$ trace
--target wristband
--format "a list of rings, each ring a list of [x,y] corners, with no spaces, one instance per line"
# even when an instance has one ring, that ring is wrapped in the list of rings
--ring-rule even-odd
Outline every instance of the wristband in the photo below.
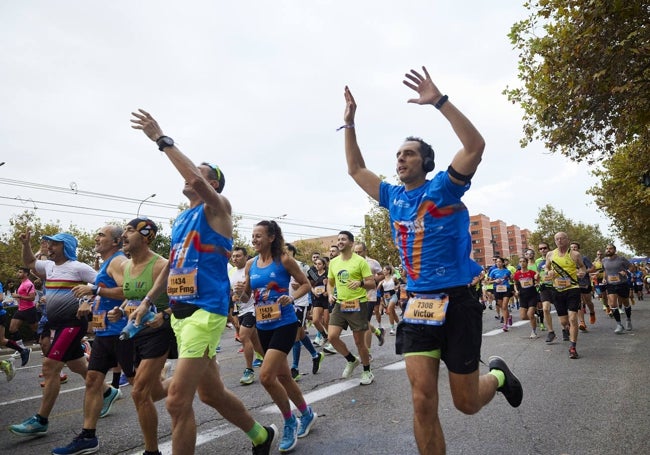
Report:
[[[447,95],[444,95],[435,103],[434,107],[439,110],[448,100],[448,96]]]
[[[99,291],[99,286],[97,285],[93,285],[91,288],[91,292],[93,296],[94,296],[98,295]]]
[[[343,125],[336,129],[336,131],[338,131],[342,129],[350,128],[351,129],[355,128],[355,124],[353,123],[351,124],[349,124]]]

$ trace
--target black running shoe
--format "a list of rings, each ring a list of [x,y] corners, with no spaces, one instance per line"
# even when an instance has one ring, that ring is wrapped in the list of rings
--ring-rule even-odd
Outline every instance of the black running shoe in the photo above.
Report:
[[[502,371],[505,376],[505,381],[504,385],[498,388],[497,391],[501,392],[512,407],[517,407],[521,404],[523,396],[523,390],[519,380],[511,371],[501,357],[497,356],[490,356],[488,365],[490,370],[496,369]]]
[[[270,455],[270,450],[274,440],[277,433],[277,427],[273,424],[269,426],[264,426],[268,433],[266,441],[262,444],[257,446],[253,446],[252,451],[253,455]]]

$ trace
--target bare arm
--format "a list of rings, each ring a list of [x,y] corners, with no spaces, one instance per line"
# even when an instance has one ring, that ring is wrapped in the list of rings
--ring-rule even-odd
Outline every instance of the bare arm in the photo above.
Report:
[[[484,139],[471,122],[455,107],[451,101],[447,101],[438,109],[450,123],[455,133],[463,146],[454,157],[451,164],[454,170],[463,175],[468,176],[474,174],[481,160],[485,145]],[[405,75],[408,80],[403,81],[405,85],[418,92],[419,98],[411,99],[407,102],[423,105],[428,104],[434,105],[444,97],[432,80],[426,68],[422,67],[424,76],[414,70]],[[463,186],[465,182],[450,175],[452,182]]]
[[[301,298],[309,292],[310,286],[308,281],[304,273],[295,259],[285,253],[283,253],[281,260],[284,267],[299,285],[299,287],[293,292],[293,300]],[[284,304],[290,303],[292,301],[292,297],[286,296],[281,296],[278,300],[279,303]],[[288,300],[285,302],[285,298]]]
[[[31,233],[30,229],[27,229],[26,232],[20,234],[19,238],[22,244],[22,257],[24,266],[34,270],[35,266],[36,259],[30,247]]]
[[[164,152],[182,176],[206,205],[210,224],[217,232],[227,237],[232,237],[231,205],[228,200],[218,192],[212,184],[203,175],[196,165],[175,146],[164,147]],[[162,130],[155,119],[146,111],[139,108],[139,112],[132,112],[132,128],[141,130],[154,142],[159,138],[164,135]]]
[[[356,109],[356,103],[347,85],[344,92],[346,104],[346,109],[344,115],[345,126],[352,126],[345,128],[345,150],[348,173],[361,188],[372,198],[379,201],[379,187],[382,180],[375,174],[366,168],[365,162],[357,142],[354,121]]]

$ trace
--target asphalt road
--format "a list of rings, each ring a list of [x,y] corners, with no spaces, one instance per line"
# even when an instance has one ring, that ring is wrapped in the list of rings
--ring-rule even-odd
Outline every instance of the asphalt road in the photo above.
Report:
[[[634,330],[620,335],[613,334],[614,322],[597,306],[597,322],[578,337],[579,360],[569,360],[567,342],[557,341],[547,346],[544,331],[539,339],[530,340],[528,323],[515,321],[515,327],[508,333],[501,332],[492,311],[485,311],[482,355],[485,360],[492,354],[503,356],[524,384],[524,401],[518,409],[512,409],[500,394],[475,416],[465,416],[453,407],[444,366],[440,376],[440,412],[449,454],[647,454],[650,431],[650,396],[647,385],[650,375],[650,296],[633,307]],[[305,374],[299,383],[319,417],[309,436],[300,440],[294,452],[304,454],[342,453],[371,454],[417,454],[411,426],[412,412],[409,388],[402,359],[394,354],[394,337],[387,337],[386,345],[372,348],[375,382],[369,386],[359,386],[360,368],[350,380],[339,379],[345,362],[341,355],[327,356],[320,374]],[[67,444],[80,429],[82,422],[83,380],[65,369],[70,374],[50,418],[49,434],[36,438],[21,438],[4,430],[0,432],[0,453],[15,455],[49,454],[52,448]],[[35,352],[27,367],[18,370],[16,377],[10,384],[0,377],[0,426],[4,428],[35,414],[40,398],[40,352]],[[256,418],[264,424],[274,423],[281,429],[281,416],[258,382],[250,386],[238,385],[244,363],[231,331],[226,331],[218,357],[226,385],[240,397]],[[99,421],[100,454],[135,454],[144,451],[135,409],[129,395],[131,387],[124,387],[125,398],[117,402],[110,415]],[[238,454],[250,453],[250,444],[246,436],[196,399],[195,404],[198,437],[197,454],[215,453]],[[171,453],[169,417],[162,401],[156,405],[159,412],[159,439],[162,453]],[[300,370],[309,372],[312,364],[309,355],[303,349]],[[11,352],[5,349],[0,354],[3,360]],[[352,338],[348,336],[343,339],[352,347]],[[555,317],[556,332],[559,325]]]

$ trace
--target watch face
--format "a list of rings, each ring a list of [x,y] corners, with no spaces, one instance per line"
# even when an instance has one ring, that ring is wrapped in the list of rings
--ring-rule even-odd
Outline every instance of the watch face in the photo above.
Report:
[[[169,137],[165,137],[164,139],[163,137],[162,143],[166,146],[172,146],[174,145],[174,141],[170,138]]]

